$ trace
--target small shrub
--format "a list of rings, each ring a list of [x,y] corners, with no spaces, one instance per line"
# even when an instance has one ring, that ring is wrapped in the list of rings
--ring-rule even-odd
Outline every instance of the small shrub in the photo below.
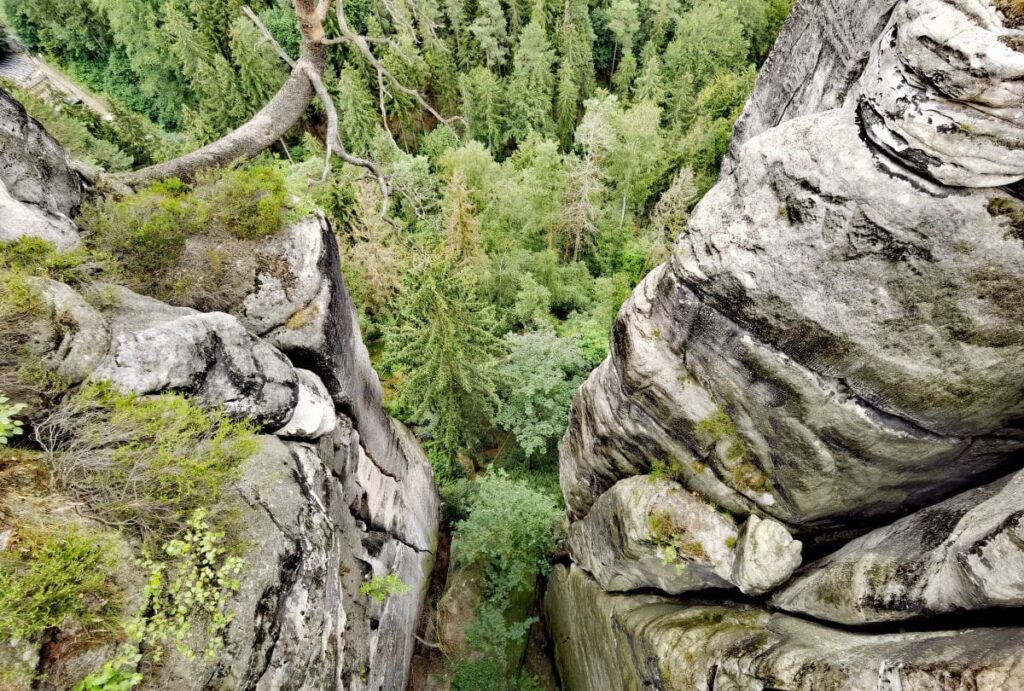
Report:
[[[16,240],[0,243],[0,268],[26,275],[47,277],[71,284],[83,284],[97,275],[109,270],[108,261],[101,255],[81,248],[65,252],[58,251],[53,243],[37,238],[23,237]]]
[[[120,609],[117,591],[110,576],[113,566],[110,545],[98,536],[80,529],[71,529],[61,533],[47,535],[24,531],[18,548],[5,550],[0,557],[0,640],[31,640],[47,630],[73,622],[93,636],[104,636],[112,630]]]
[[[1018,28],[1024,26],[1024,0],[995,0],[996,7],[1001,10],[1006,20],[1007,27]]]
[[[150,614],[144,621],[137,623],[135,635],[153,649],[154,659],[159,660],[163,646],[171,642],[186,659],[193,660],[199,653],[207,660],[213,659],[224,646],[223,633],[235,615],[228,608],[229,598],[241,588],[237,577],[243,568],[243,559],[229,554],[224,544],[225,533],[212,530],[207,520],[207,511],[198,508],[188,520],[187,528],[181,538],[168,541],[162,548],[164,558],[160,560],[148,558],[142,562],[150,573],[144,592],[145,608]],[[206,642],[203,651],[194,650],[190,644],[190,633],[195,622],[205,623]]]
[[[202,230],[209,214],[206,209],[190,202],[185,184],[174,178],[156,183],[137,193],[121,199],[108,198],[99,203],[83,207],[79,220],[81,225],[89,231],[88,240],[90,247],[112,256],[128,275],[143,278],[166,269],[174,263],[184,248],[187,237]]]
[[[710,416],[697,423],[696,429],[702,433],[710,437],[716,442],[724,438],[738,435],[734,423],[724,410],[718,409]]]
[[[142,657],[137,645],[126,646],[119,655],[103,664],[98,670],[89,674],[73,687],[73,691],[128,691],[142,682],[144,676],[134,670],[138,665]]]
[[[15,417],[25,406],[19,403],[15,404],[10,404],[8,398],[0,393],[0,446],[5,446],[9,443],[10,439],[23,433],[23,423]]]
[[[378,576],[364,582],[359,586],[359,594],[363,596],[367,596],[382,604],[389,598],[403,595],[408,591],[408,587],[400,578],[397,573],[390,573],[384,576]]]
[[[539,572],[545,572],[549,566],[547,556],[557,539],[562,512],[553,498],[535,489],[525,482],[512,479],[501,469],[477,478],[475,495],[466,518],[454,525],[458,551],[455,557],[465,563],[480,561],[484,566],[486,597],[496,603],[505,602],[514,590],[533,580]]]
[[[652,464],[651,471],[649,475],[651,481],[662,480],[662,479],[682,482],[686,475],[686,470],[685,466],[681,460],[673,456],[667,460],[659,459]]]
[[[225,231],[241,239],[257,239],[274,234],[281,230],[284,220],[284,209],[289,199],[284,177],[276,167],[269,165],[258,165],[245,168],[218,172],[200,178],[194,195],[202,206],[208,210],[210,221]]]
[[[991,200],[987,206],[987,210],[991,215],[1005,219],[1009,227],[1006,235],[1024,241],[1024,204],[1008,197],[1000,197]]]
[[[663,512],[653,512],[648,517],[648,527],[655,542],[661,550],[662,558],[665,565],[675,564],[678,570],[682,570],[683,565],[679,563],[682,558],[698,560],[704,560],[708,558],[707,552],[702,544],[690,534],[686,528],[678,525],[669,513]]]
[[[221,525],[229,523],[228,487],[237,477],[240,465],[258,446],[249,424],[233,422],[220,410],[205,411],[182,395],[167,393],[157,396],[118,393],[106,384],[89,384],[69,396],[37,427],[36,437],[44,444],[57,484],[88,504],[91,510],[108,522],[135,528],[142,536],[163,541],[177,537],[197,508],[213,508]]]

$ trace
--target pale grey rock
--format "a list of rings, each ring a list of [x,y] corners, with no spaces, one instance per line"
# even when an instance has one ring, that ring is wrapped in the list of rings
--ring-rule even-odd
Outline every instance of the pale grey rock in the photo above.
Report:
[[[65,284],[53,280],[41,278],[30,278],[29,283],[38,289],[44,310],[27,347],[32,354],[40,358],[42,364],[72,385],[81,383],[96,369],[110,348],[110,332],[102,315],[77,292]]]
[[[785,581],[801,564],[801,544],[778,522],[751,514],[740,529],[732,517],[674,481],[653,476],[636,476],[622,480],[599,498],[585,518],[570,525],[566,541],[568,552],[574,563],[589,573],[605,591],[619,592],[653,588],[668,594],[676,594],[707,589],[739,588],[744,593],[754,595],[763,594]]]
[[[802,543],[794,539],[785,527],[771,519],[762,519],[755,515],[750,515],[739,533],[730,580],[743,592],[749,595],[760,595],[768,592],[785,582],[802,563]]]
[[[623,479],[600,497],[586,518],[571,525],[567,537],[568,551],[574,562],[593,576],[605,591],[627,591],[645,588],[656,588],[666,593],[675,594],[702,589],[730,587],[738,531],[734,520],[672,481],[644,475]],[[670,547],[674,554],[665,551]]]
[[[952,190],[934,185],[888,162],[864,143],[850,108],[793,119],[747,142],[738,153],[737,166],[699,204],[668,265],[647,278],[621,312],[613,333],[611,362],[594,372],[576,397],[562,450],[561,483],[572,516],[584,515],[595,498],[621,477],[643,471],[664,457],[695,458],[745,501],[790,526],[821,527],[923,505],[964,489],[998,467],[1021,446],[1019,424],[1024,407],[1018,376],[1024,364],[1023,282],[1024,246],[988,208],[1007,193],[1001,190]],[[726,413],[734,432],[726,444],[701,430],[712,409]],[[730,459],[729,450],[737,441],[745,452]]]
[[[261,437],[261,451],[246,462],[237,489],[243,504],[243,540],[251,546],[245,554],[240,589],[228,604],[235,615],[225,635],[225,651],[213,661],[187,661],[172,650],[155,674],[148,674],[141,688],[166,689],[248,688],[266,690],[313,688],[340,688],[349,675],[358,678],[357,668],[366,660],[344,660],[345,620],[358,612],[354,600],[358,579],[339,577],[339,564],[355,562],[358,542],[346,537],[356,532],[354,523],[337,526],[332,508],[342,497],[337,480],[331,480],[312,446],[285,443],[272,436]]]
[[[0,242],[12,242],[23,237],[40,239],[52,243],[59,251],[66,251],[74,248],[81,243],[75,224],[67,217],[48,214],[40,207],[18,201],[8,191],[4,183],[0,180]]]
[[[318,376],[307,370],[296,368],[298,383],[298,392],[294,408],[287,424],[275,432],[277,436],[316,439],[331,433],[336,428],[336,414],[327,390]]]
[[[315,310],[314,301],[331,278],[321,271],[321,259],[324,254],[324,242],[333,240],[325,220],[320,216],[310,216],[290,225],[257,249],[256,270],[254,280],[254,290],[245,297],[241,306],[239,317],[253,332],[262,335],[293,320],[293,323],[313,319],[315,315],[304,314],[304,310]]]
[[[4,90],[0,88],[0,187],[5,197],[37,210],[56,223],[66,222],[81,203],[81,183],[76,173],[70,168],[67,155],[61,147],[25,109]],[[11,232],[8,216],[4,215],[0,217],[0,226],[5,236]]]
[[[357,517],[366,522],[370,529],[390,534],[418,551],[432,551],[436,548],[437,532],[440,514],[440,503],[428,459],[405,427],[396,422],[395,427],[398,442],[408,463],[406,475],[402,478],[389,474],[363,445],[358,432],[353,431],[351,441],[340,446],[335,458],[335,471],[345,478],[348,502]]]
[[[859,0],[855,1],[799,0],[795,5],[768,58],[758,71],[756,87],[734,129],[730,154],[723,167],[727,173],[734,163],[732,156],[746,141],[790,119],[841,107],[857,94],[855,87],[869,59],[872,46],[883,32],[899,0]]]
[[[153,317],[133,314],[125,318],[126,305],[120,304],[113,308],[120,316],[111,320],[112,344],[109,353],[92,375],[91,379],[111,381],[119,389],[146,394],[171,390],[194,394],[209,405],[221,405],[233,417],[250,419],[269,429],[279,428],[289,419],[295,406],[299,387],[297,374],[288,360],[275,348],[247,332],[235,318],[225,313],[187,314],[150,326],[146,325]]]
[[[890,155],[922,175],[947,185],[970,187],[997,187],[1024,179],[1024,53],[1013,48],[1010,43],[1024,41],[1024,31],[1006,27],[994,4],[985,0],[907,0],[898,4],[888,26],[878,41],[859,84],[859,113],[872,140]]]
[[[318,217],[297,223],[278,239],[275,246],[261,255],[260,265],[272,268],[294,287],[290,293],[276,288],[275,280],[265,268],[258,274],[256,298],[247,299],[243,319],[266,328],[273,323],[277,325],[260,334],[299,365],[316,373],[327,387],[336,406],[352,418],[364,447],[384,472],[403,480],[409,461],[393,421],[383,409],[381,386],[360,333],[357,313],[342,279],[337,243],[325,219]]]
[[[606,593],[578,568],[555,566],[546,598],[546,614],[565,691],[612,691],[647,688],[671,691],[768,691],[773,688],[794,691],[865,691],[869,689],[911,691],[1002,691],[1024,687],[1024,648],[1019,644],[1024,628],[997,628],[871,635],[846,632],[746,605],[700,602],[651,595]]]
[[[772,604],[784,610],[849,625],[901,620],[953,611],[1024,606],[1024,473],[1017,473],[917,512],[844,545],[842,549],[809,566],[773,597]]]
[[[384,533],[372,531],[366,534],[363,541],[364,551],[360,559],[371,567],[366,575],[367,579],[395,573],[404,585],[404,592],[389,597],[381,604],[367,597],[370,619],[379,622],[370,639],[366,688],[399,691],[406,690],[408,683],[409,664],[416,644],[415,637],[426,596],[428,582],[433,568],[434,556],[431,551],[420,551]]]

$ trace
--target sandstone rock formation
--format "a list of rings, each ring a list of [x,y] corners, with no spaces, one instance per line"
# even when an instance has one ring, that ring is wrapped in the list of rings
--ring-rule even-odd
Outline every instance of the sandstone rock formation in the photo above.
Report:
[[[0,89],[0,241],[7,241],[23,235],[41,238],[52,242],[61,249],[69,249],[79,243],[77,232],[69,217],[81,202],[81,184],[76,174],[71,170],[66,153],[45,131],[39,123],[27,115],[23,107],[5,92]]]
[[[649,274],[623,307],[613,328],[611,354],[578,391],[561,449],[560,478],[571,522],[569,548],[575,567],[555,578],[548,596],[549,619],[568,688],[664,688],[1024,688],[1019,629],[861,637],[754,610],[727,605],[720,628],[694,624],[703,610],[677,600],[600,592],[645,588],[678,594],[668,575],[647,574],[650,557],[628,547],[639,508],[617,496],[624,483],[667,463],[685,488],[732,515],[750,531],[773,524],[808,544],[825,545],[921,510],[850,544],[799,575],[771,601],[781,608],[849,624],[895,620],[954,610],[1018,605],[1019,532],[1013,479],[978,488],[1018,468],[1024,452],[1024,225],[1024,51],[1024,32],[1002,14],[1003,0],[805,0],[797,4],[741,118],[721,180],[697,206],[668,263]],[[761,594],[777,583],[746,563],[759,542],[747,540],[752,553],[736,560],[729,579]],[[676,505],[661,497],[646,510]]]
[[[791,691],[864,691],[877,689],[911,691],[986,689],[996,691],[1021,688],[1024,650],[1019,641],[1020,629],[992,628],[945,632],[862,634],[839,630],[751,606],[726,602],[688,601],[653,595],[626,595],[606,593],[577,567],[557,566],[551,579],[546,604],[546,613],[565,689],[664,689],[674,691],[710,690],[763,691],[770,688]]]
[[[1018,473],[924,509],[848,543],[838,551],[811,565],[771,600],[774,607],[848,625],[906,619],[951,611],[1024,606],[1024,473]]]
[[[410,433],[380,408],[380,385],[360,336],[354,311],[341,277],[334,237],[324,218],[313,216],[286,228],[263,245],[256,262],[238,261],[232,284],[245,287],[230,314],[169,305],[113,285],[72,286],[49,279],[25,279],[39,295],[40,307],[19,329],[24,335],[23,351],[71,385],[102,380],[123,391],[144,394],[179,392],[258,426],[260,451],[246,461],[234,491],[240,499],[241,542],[249,546],[237,593],[228,605],[234,616],[225,636],[225,650],[213,660],[188,660],[171,650],[159,666],[147,670],[141,689],[255,688],[264,689],[404,689],[436,547],[440,504],[428,460]],[[58,146],[0,91],[0,189],[9,191],[18,204],[53,219],[63,219],[78,203],[78,184]],[[44,688],[68,688],[117,652],[109,645],[74,654],[46,655],[28,645],[17,662],[30,674],[45,673]],[[379,603],[358,592],[364,580],[396,573],[407,592]],[[12,227],[1,214],[2,240],[26,235],[58,240],[30,226]],[[129,603],[141,593],[143,573],[137,568],[122,587]],[[26,511],[73,503],[59,496],[33,497]],[[10,497],[0,496],[6,515]]]
[[[593,576],[604,590],[611,592],[656,588],[670,595],[703,589],[736,587],[748,594],[761,594],[784,582],[800,564],[800,546],[778,522],[751,517],[740,530],[734,519],[672,481],[648,476],[638,476],[622,480],[600,497],[588,515],[570,527],[566,544],[573,561]]]

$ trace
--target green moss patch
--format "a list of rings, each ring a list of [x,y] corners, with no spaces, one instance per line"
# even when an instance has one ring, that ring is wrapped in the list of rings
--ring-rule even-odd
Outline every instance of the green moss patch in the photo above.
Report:
[[[1003,13],[1006,25],[1015,28],[1024,27],[1024,0],[995,0],[996,7]]]
[[[998,197],[990,201],[987,207],[989,214],[1005,220],[1008,225],[1007,236],[1024,241],[1024,204],[1014,199],[1006,197]]]

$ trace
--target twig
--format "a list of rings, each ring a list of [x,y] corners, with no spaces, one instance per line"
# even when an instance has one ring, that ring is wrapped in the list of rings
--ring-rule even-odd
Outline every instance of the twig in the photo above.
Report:
[[[243,6],[242,11],[254,24],[263,37],[265,42],[269,43],[281,59],[294,70],[297,66],[296,62],[291,58],[283,48],[276,40],[267,28],[249,6]]]

